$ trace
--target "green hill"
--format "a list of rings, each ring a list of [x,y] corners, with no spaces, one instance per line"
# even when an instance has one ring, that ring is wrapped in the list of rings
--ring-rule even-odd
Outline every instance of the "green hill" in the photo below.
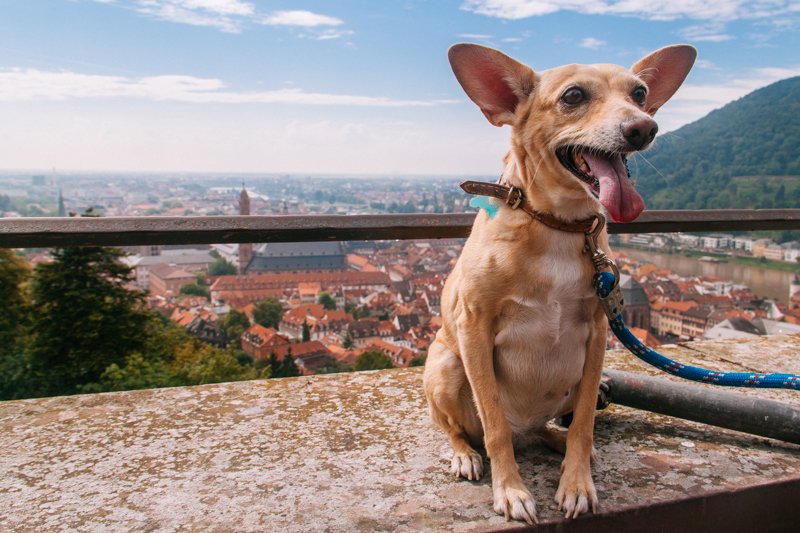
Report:
[[[637,182],[637,187],[651,209],[788,208],[800,208],[800,76],[780,81],[751,93],[711,113],[699,120],[658,138],[654,147],[641,156],[631,158],[631,171]]]

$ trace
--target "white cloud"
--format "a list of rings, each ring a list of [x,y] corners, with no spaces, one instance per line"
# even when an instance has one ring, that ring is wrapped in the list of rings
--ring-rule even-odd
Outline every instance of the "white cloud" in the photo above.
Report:
[[[338,29],[325,29],[308,33],[301,36],[308,36],[317,40],[329,40],[338,39],[344,37],[350,36],[354,34],[354,32],[350,30]]]
[[[241,31],[241,24],[255,13],[255,8],[252,3],[239,0],[128,0],[119,4],[138,12],[162,20],[189,25],[213,27],[225,32],[234,33]]]
[[[295,34],[302,38],[310,38],[318,40],[332,40],[352,35],[354,31],[338,28],[344,22],[337,18],[304,10],[295,10],[291,11],[276,11],[259,21],[263,25],[285,27],[299,31]]]
[[[1,69],[0,74],[0,102],[100,98],[131,98],[158,101],[167,101],[191,103],[253,104],[287,104],[386,107],[420,107],[462,102],[458,100],[402,100],[385,97],[308,92],[298,89],[283,89],[263,91],[228,91],[224,82],[218,79],[178,75],[165,75],[138,78],[84,74],[66,71],[45,71],[33,69]]]
[[[241,0],[120,0],[116,2],[109,0],[93,0],[98,3],[115,4],[156,19],[182,24],[210,27],[229,33],[240,33],[246,24],[256,23],[268,26],[277,26],[305,29],[298,36],[315,38],[319,40],[334,39],[353,34],[351,30],[331,29],[345,23],[342,19],[305,10],[288,10],[276,11],[266,15],[258,12],[254,3]]]
[[[492,36],[488,34],[463,33],[456,35],[460,38],[476,40],[488,40],[492,38]]]
[[[746,0],[719,0],[714,2],[705,0],[505,0],[466,0],[462,5],[462,9],[491,17],[513,20],[550,14],[560,11],[572,11],[585,14],[629,16],[652,20],[673,20],[683,18],[706,20],[732,20],[744,18],[765,18],[797,11],[797,3],[791,0],[763,0],[754,2]]]
[[[338,26],[344,22],[340,19],[303,10],[295,10],[291,11],[277,11],[264,18],[261,22],[266,25],[289,26],[307,27],[330,26]]]
[[[694,66],[696,68],[712,70],[719,70],[719,68],[716,64],[709,60],[705,59],[696,59]]]
[[[733,39],[733,36],[725,33],[725,25],[719,21],[708,22],[710,23],[688,26],[678,31],[679,35],[685,39],[696,42],[723,42]]]
[[[581,40],[579,44],[580,47],[596,50],[607,44],[605,41],[591,37],[588,37]]]

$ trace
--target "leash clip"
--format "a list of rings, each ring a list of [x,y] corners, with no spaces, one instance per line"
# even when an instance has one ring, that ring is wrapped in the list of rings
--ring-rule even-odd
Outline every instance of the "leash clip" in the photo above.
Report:
[[[621,313],[624,304],[624,300],[622,292],[619,286],[620,277],[620,273],[616,265],[598,245],[597,240],[606,223],[605,217],[598,213],[597,216],[597,223],[589,232],[585,233],[586,249],[590,256],[596,275],[603,273],[606,269],[610,269],[614,277],[613,285],[607,295],[603,297],[598,294],[598,298],[603,309],[609,320],[612,320]]]

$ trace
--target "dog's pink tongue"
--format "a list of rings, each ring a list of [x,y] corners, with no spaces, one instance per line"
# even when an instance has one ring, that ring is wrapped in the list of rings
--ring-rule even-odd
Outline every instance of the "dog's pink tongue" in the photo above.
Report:
[[[625,164],[621,156],[617,155],[607,158],[583,152],[582,156],[599,182],[600,186],[600,201],[607,210],[612,219],[617,222],[631,222],[637,218],[644,208],[644,202],[629,180]]]

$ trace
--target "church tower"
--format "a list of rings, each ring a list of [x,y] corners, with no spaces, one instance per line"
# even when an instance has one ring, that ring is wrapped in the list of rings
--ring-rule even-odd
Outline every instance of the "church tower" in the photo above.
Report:
[[[253,247],[252,243],[240,243],[238,248],[239,260],[239,267],[238,271],[239,275],[245,274],[247,268],[253,257]],[[239,200],[239,215],[250,215],[250,199],[243,182],[243,185]]]

